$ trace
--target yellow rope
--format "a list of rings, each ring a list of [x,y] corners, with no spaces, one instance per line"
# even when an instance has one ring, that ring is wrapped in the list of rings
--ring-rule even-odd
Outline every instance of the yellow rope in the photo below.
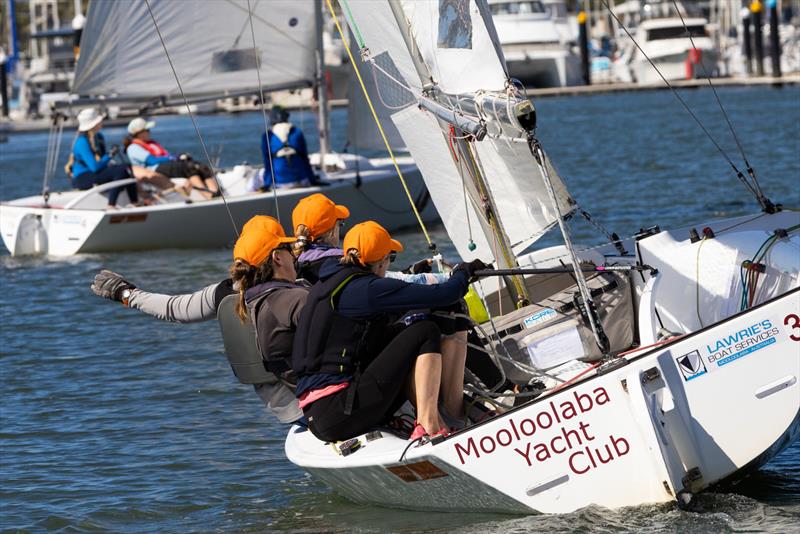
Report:
[[[383,129],[379,118],[374,107],[354,58],[350,50],[350,47],[332,5],[331,0],[326,0],[327,6],[346,50],[351,64],[358,80],[382,139],[391,159],[398,176],[402,184],[411,206],[428,244],[431,245],[432,241],[429,235],[426,227],[414,202],[411,194],[392,149]]]

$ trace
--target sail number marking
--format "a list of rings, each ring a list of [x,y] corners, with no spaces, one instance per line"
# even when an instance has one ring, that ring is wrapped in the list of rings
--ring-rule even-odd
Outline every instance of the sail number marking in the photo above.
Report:
[[[792,330],[796,330],[800,331],[800,317],[796,314],[789,314],[784,318],[783,323],[784,325],[789,327]],[[794,334],[790,333],[789,336],[790,339],[796,342],[800,342],[800,334]]]

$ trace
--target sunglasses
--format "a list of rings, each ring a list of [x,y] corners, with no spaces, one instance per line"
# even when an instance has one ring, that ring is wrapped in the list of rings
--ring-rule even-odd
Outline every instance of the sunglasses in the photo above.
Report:
[[[294,248],[291,244],[285,243],[276,247],[273,251],[284,250],[289,251],[290,253],[294,254]]]
[[[339,226],[339,228],[343,228],[345,225],[345,221],[342,219],[338,219],[337,222]]]
[[[393,251],[392,250],[389,254],[389,262],[392,263],[395,261],[397,256],[397,252]]]

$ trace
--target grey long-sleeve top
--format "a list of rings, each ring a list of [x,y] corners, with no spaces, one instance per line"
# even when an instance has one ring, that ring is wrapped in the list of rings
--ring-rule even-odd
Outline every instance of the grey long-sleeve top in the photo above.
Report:
[[[193,293],[176,295],[171,295],[148,292],[137,288],[132,291],[128,302],[128,306],[164,321],[183,323],[201,322],[216,319],[217,313],[217,307],[221,298],[234,292],[230,278],[220,282],[211,284]]]

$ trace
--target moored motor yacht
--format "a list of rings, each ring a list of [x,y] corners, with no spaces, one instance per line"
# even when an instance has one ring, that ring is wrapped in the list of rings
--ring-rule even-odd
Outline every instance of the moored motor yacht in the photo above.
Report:
[[[707,29],[707,20],[702,18],[684,18],[686,28],[679,17],[645,19],[639,23],[634,34],[634,39],[668,81],[704,77],[706,73],[710,76],[716,76],[718,72],[718,62],[719,56]],[[616,64],[628,71],[633,81],[643,85],[663,83],[661,78],[641,51],[631,42],[627,41]],[[686,27],[690,30],[691,40],[687,34]]]
[[[565,4],[559,0],[490,0],[489,5],[511,76],[519,79],[533,87],[560,87],[578,84],[580,79],[580,60],[573,50],[577,37],[577,31],[567,21]]]

